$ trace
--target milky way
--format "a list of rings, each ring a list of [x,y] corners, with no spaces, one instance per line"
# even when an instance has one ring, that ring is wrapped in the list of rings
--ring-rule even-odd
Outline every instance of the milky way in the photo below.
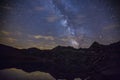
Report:
[[[75,47],[75,48],[79,48],[79,43],[75,40],[75,31],[74,31],[74,28],[72,27],[72,25],[69,24],[69,16],[67,16],[67,14],[65,14],[68,10],[66,10],[66,8],[70,9],[70,7],[69,8],[70,4],[64,4],[65,2],[62,0],[61,1],[52,0],[53,6],[56,11],[59,12],[60,17],[61,16],[61,23],[65,28],[66,29],[66,33],[68,35],[69,42],[71,43],[71,46]],[[62,9],[61,9],[62,6]],[[62,3],[62,2],[64,2]],[[66,2],[67,3],[67,2]]]
[[[83,47],[84,48],[88,47],[95,41],[96,41],[102,44],[108,44],[116,42],[120,40],[119,34],[120,32],[120,19],[119,15],[120,11],[119,4],[117,4],[117,2],[110,0],[111,1],[103,0],[23,0],[25,1],[17,0],[0,0],[0,11],[1,9],[0,16],[0,27],[1,25],[0,34],[0,43],[12,46],[19,48],[23,48],[36,47],[42,49],[50,49],[55,47],[59,45],[64,46],[71,46],[77,48]]]

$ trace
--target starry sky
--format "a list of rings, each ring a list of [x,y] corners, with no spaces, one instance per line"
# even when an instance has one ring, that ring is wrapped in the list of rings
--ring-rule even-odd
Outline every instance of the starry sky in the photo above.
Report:
[[[89,47],[94,41],[96,41],[102,44],[108,44],[116,42],[120,40],[119,34],[120,32],[120,8],[119,3],[115,0],[64,0],[0,0],[0,43],[8,45],[19,48],[25,48],[36,47],[40,49],[51,49],[59,45],[64,46],[71,46],[75,48],[81,48],[79,47],[85,48]]]

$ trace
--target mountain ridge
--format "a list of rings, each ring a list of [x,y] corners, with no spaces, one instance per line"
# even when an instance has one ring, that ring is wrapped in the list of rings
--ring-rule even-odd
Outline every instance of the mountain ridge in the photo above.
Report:
[[[108,44],[108,45],[98,43],[100,42],[95,41],[89,46],[91,47],[85,48],[77,48],[80,49],[87,49],[93,47],[97,46],[95,47],[102,46],[107,46],[116,44],[120,45],[120,41],[119,41],[112,43]],[[77,51],[77,49],[71,46],[63,46],[59,45],[51,49],[42,49],[45,50],[50,50],[58,48],[67,48],[76,49]],[[27,50],[31,49],[38,50],[43,50],[36,47],[31,47],[29,48],[23,48],[19,50]],[[10,47],[15,49],[19,49],[17,48],[9,45],[1,44],[0,43],[0,47],[3,46]]]
[[[65,47],[59,46],[54,48],[50,50],[40,50],[36,48],[22,49],[18,49],[8,46],[0,45],[0,69],[13,68],[23,69],[24,71],[29,72],[40,71],[49,73],[54,77],[57,79],[65,79],[72,80],[79,77],[84,80],[85,79],[89,77],[91,78],[87,80],[115,80],[116,76],[118,77],[120,77],[116,75],[120,75],[120,61],[119,63],[120,55],[120,41],[109,45],[102,45],[98,43],[94,42],[92,46],[91,44],[92,47],[84,49],[85,48],[77,49],[70,47]],[[109,76],[114,76],[113,78],[109,79],[108,75]],[[120,78],[118,79],[119,80]]]

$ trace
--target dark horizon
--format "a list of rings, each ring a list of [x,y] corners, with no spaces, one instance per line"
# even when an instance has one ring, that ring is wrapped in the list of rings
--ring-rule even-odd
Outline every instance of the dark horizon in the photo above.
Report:
[[[75,48],[71,46],[64,46],[58,45],[52,48],[48,49],[42,49],[35,47],[22,48],[18,48],[13,46],[4,44],[0,44],[1,45],[2,45],[14,48],[18,49],[22,49],[20,50],[25,49],[33,49],[46,50],[51,50],[58,47],[65,47],[65,48],[69,47],[70,49],[70,47],[77,50],[78,49],[88,49],[94,44],[100,45],[107,46],[117,43],[119,43],[120,41],[115,42],[108,44],[102,44],[96,41],[94,41],[89,47],[85,48],[79,47],[81,48]]]
[[[40,50],[33,48],[35,49],[18,49],[11,47],[3,45],[0,45],[0,79],[6,80],[10,79],[14,79],[13,75],[14,76],[16,76],[15,79],[15,80],[18,79],[19,80],[22,76],[22,80],[31,79],[31,80],[45,78],[44,76],[39,76],[38,78],[38,75],[48,73],[50,74],[48,78],[52,78],[49,80],[54,80],[54,79],[58,80],[59,79],[74,80],[75,78],[79,78],[83,80],[88,79],[89,76],[89,80],[120,80],[120,61],[119,63],[120,57],[120,40],[119,42],[108,45],[102,45],[96,42],[94,42],[92,46],[90,48],[86,49],[76,49],[69,47],[56,47],[55,49],[49,50]],[[26,73],[28,72],[32,72],[35,74],[31,74],[31,76],[37,75],[36,77],[32,78],[29,76],[25,76],[31,73]],[[15,71],[12,71],[11,73],[11,69]],[[41,71],[39,72],[34,72],[36,71]],[[45,72],[46,73],[41,73],[41,72]],[[24,73],[25,73],[25,75],[21,74]]]

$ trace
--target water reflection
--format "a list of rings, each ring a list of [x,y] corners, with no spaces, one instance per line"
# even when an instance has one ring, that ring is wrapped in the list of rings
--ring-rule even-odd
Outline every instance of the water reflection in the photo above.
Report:
[[[48,73],[47,73],[36,71],[31,73],[23,72],[25,71],[18,69],[12,68],[10,69],[0,70],[0,79],[3,80],[56,80]]]
[[[57,80],[54,78],[48,73],[37,71],[29,73],[26,72],[20,69],[12,68],[8,69],[0,70],[0,79],[3,80]],[[76,80],[82,80],[79,78],[75,78],[77,79],[73,79]],[[61,80],[66,80],[64,79],[58,79]]]

